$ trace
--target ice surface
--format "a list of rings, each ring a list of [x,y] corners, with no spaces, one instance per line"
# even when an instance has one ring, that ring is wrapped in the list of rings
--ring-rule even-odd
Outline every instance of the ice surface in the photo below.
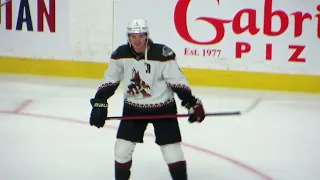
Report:
[[[257,97],[262,95],[263,99],[250,113],[241,116],[225,117],[209,117],[201,124],[189,124],[184,117],[179,120],[183,137],[183,148],[187,159],[189,176],[191,180],[257,180],[261,179],[290,180],[318,180],[320,176],[320,95],[297,93],[285,93],[205,87],[193,87],[194,94],[202,99],[206,112],[245,110]],[[88,124],[89,115],[91,108],[88,100],[94,95],[99,81],[28,76],[0,75],[0,180],[33,180],[37,179],[48,180],[81,179],[108,180],[114,179],[113,167],[114,163],[113,154],[113,149],[118,121],[108,121],[104,129],[96,129]],[[154,143],[153,128],[150,124],[146,132],[145,143],[137,145],[133,158],[132,180],[170,180],[169,173],[158,146]],[[122,86],[109,101],[109,116],[121,116],[122,106]],[[186,113],[185,109],[179,107],[179,113]]]

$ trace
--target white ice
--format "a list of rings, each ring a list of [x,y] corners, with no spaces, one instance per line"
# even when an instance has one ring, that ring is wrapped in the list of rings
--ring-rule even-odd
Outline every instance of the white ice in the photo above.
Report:
[[[201,99],[207,112],[234,111],[246,109],[258,96],[262,96],[262,101],[249,113],[241,116],[209,117],[201,124],[189,124],[185,117],[179,120],[183,137],[183,147],[187,161],[190,180],[318,180],[320,176],[320,95],[310,94],[259,91],[205,87],[193,87],[193,93]],[[114,163],[113,152],[116,130],[119,121],[107,121],[104,129],[98,129],[88,124],[89,115],[91,108],[88,100],[93,96],[100,81],[76,79],[41,77],[30,76],[0,75],[0,180],[89,180],[110,180],[114,179],[113,167]],[[170,180],[169,172],[158,147],[154,142],[152,124],[146,130],[145,143],[137,145],[133,158],[132,180]],[[121,116],[122,104],[122,87],[119,88],[109,102],[109,116]],[[179,114],[187,111],[179,106]]]

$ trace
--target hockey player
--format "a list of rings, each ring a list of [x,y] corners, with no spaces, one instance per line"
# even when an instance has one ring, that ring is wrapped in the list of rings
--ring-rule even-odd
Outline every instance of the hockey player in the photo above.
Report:
[[[90,121],[91,126],[95,126],[100,129],[104,126],[108,107],[108,99],[112,96],[122,80],[125,87],[124,98],[123,116],[134,116],[172,114],[177,114],[177,108],[174,96],[175,92],[181,100],[181,105],[187,108],[190,115],[189,122],[202,122],[205,117],[205,113],[201,101],[193,96],[189,85],[186,78],[180,70],[176,61],[176,55],[168,46],[161,44],[154,43],[149,37],[149,29],[146,21],[142,19],[134,19],[129,22],[127,29],[128,43],[120,46],[112,53],[109,65],[105,72],[102,85],[98,89],[94,97],[90,102],[92,106]],[[122,120],[118,128],[114,150],[115,160],[115,180],[128,180],[131,174],[132,156],[136,143],[143,143],[144,133],[148,124],[151,123],[154,127],[155,141],[160,147],[164,160],[168,165],[169,171],[173,180],[187,180],[187,173],[186,160],[182,149],[180,145],[181,139],[181,135],[177,118],[166,119],[130,120]]]

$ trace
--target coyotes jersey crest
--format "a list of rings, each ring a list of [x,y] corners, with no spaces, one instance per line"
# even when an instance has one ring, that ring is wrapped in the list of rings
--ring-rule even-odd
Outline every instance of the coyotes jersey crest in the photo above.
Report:
[[[151,94],[147,92],[150,90],[150,86],[144,81],[142,80],[140,76],[139,71],[136,71],[133,67],[132,72],[132,78],[130,79],[131,83],[128,87],[127,94],[134,95],[140,95],[140,94],[144,97],[150,97],[151,95]]]

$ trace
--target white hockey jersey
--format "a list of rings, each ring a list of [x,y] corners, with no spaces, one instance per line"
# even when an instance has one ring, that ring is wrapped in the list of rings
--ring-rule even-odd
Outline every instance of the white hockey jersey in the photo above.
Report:
[[[122,80],[125,87],[124,96],[124,100],[125,104],[138,108],[148,109],[159,108],[175,103],[174,94],[176,92],[180,99],[188,101],[193,98],[190,87],[186,78],[181,71],[177,63],[175,53],[167,46],[160,44],[156,44],[151,42],[146,57],[144,55],[135,53],[128,44],[122,45],[115,50],[112,55],[107,69],[104,74],[103,82],[95,96],[101,98],[108,98],[112,96]]]

